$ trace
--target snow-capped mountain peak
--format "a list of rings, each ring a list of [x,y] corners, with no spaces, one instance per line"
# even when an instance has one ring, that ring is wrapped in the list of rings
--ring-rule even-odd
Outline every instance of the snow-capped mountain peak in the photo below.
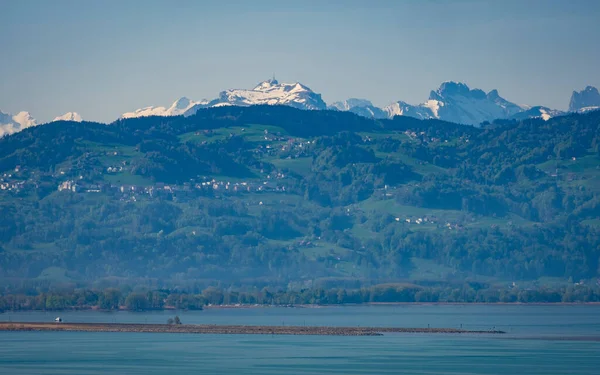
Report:
[[[12,117],[13,120],[19,124],[24,128],[25,128],[37,125],[37,124],[36,120],[32,117],[30,113],[25,111],[21,111]]]
[[[286,105],[301,109],[312,110],[325,109],[326,105],[319,94],[314,93],[310,88],[298,82],[292,83],[281,83],[273,78],[262,82],[257,85],[252,89],[232,89],[221,92],[216,100],[211,102],[211,106],[224,103],[240,106],[259,105]]]
[[[180,98],[174,102],[170,108],[182,110],[180,109],[187,109],[193,101],[186,97],[182,97]]]
[[[36,120],[31,116],[29,112],[22,111],[14,115],[13,115],[0,111],[0,137],[18,132],[28,127],[37,126]]]
[[[186,115],[186,112],[190,110],[193,106],[206,106],[209,104],[209,100],[204,99],[200,101],[194,101],[186,97],[182,97],[173,103],[165,112],[164,116],[171,116]]]
[[[146,107],[133,112],[123,114],[123,118],[159,115],[157,116],[193,115],[201,108],[229,106],[272,105],[285,105],[306,110],[316,110],[327,109],[352,112],[361,116],[372,118],[391,118],[395,116],[408,116],[420,119],[439,119],[452,122],[477,126],[484,122],[491,122],[497,119],[507,119],[525,116],[534,117],[549,118],[561,112],[544,107],[531,107],[518,105],[503,98],[496,89],[486,92],[478,88],[471,89],[466,83],[451,81],[443,82],[436,90],[432,90],[427,101],[417,105],[412,105],[402,101],[398,101],[383,108],[376,107],[369,100],[353,98],[343,101],[332,103],[328,108],[320,95],[299,82],[283,83],[273,78],[258,83],[251,89],[231,89],[220,92],[218,97],[210,102],[206,100],[195,102],[185,97],[179,99],[168,108],[162,107]]]
[[[407,103],[403,101],[399,101],[391,104],[383,108],[384,112],[386,113],[388,118],[392,118],[396,116],[406,116],[413,117],[419,119],[428,119],[437,118],[437,113],[441,104],[443,107],[443,103],[439,102],[436,100],[428,100],[427,102],[416,106]]]
[[[83,121],[81,115],[76,112],[68,112],[64,114],[64,115],[56,117],[53,121],[68,121],[81,122]]]
[[[258,91],[259,91],[267,90],[275,86],[279,85],[279,82],[274,78],[267,80],[261,82],[253,88],[253,90]]]
[[[351,98],[346,100],[333,103],[327,108],[331,110],[344,111],[348,111],[364,117],[370,118],[374,118],[379,119],[388,117],[387,113],[382,109],[373,105],[369,100],[356,98]]]
[[[485,121],[492,121],[496,119],[510,117],[522,111],[523,107],[508,101],[500,96],[497,90],[492,90],[486,94],[482,89],[470,89],[465,83],[449,82],[443,82],[436,91],[432,91],[428,100],[424,105],[432,110],[433,117],[447,121],[464,124],[477,125]]]
[[[550,109],[550,108],[542,106],[535,106],[533,107],[524,109],[524,110],[508,118],[514,120],[523,120],[533,118],[540,118],[546,121],[554,117],[566,114],[563,111]]]
[[[153,106],[142,108],[132,112],[128,112],[123,114],[120,118],[131,118],[153,116],[174,116],[183,115],[193,107],[199,105],[208,105],[208,100],[194,101],[186,97],[181,97],[173,103],[170,107],[158,106],[157,107]]]
[[[471,90],[466,84],[459,82],[450,81],[446,81],[441,84],[439,88],[435,91],[431,91],[429,98],[429,100],[436,100],[441,101],[445,98],[460,96],[466,97],[479,100],[484,99],[486,96],[485,92],[479,89],[475,89]]]
[[[341,111],[347,111],[354,107],[365,107],[372,106],[371,101],[364,99],[355,98],[351,98],[346,100],[332,103],[328,108]]]
[[[326,105],[319,94],[299,82],[289,83],[282,83],[274,78],[257,83],[252,89],[233,89],[222,91],[216,99],[195,101],[185,97],[179,98],[168,107],[162,106],[149,106],[131,112],[123,113],[122,119],[149,116],[192,116],[201,108],[232,106],[273,105],[284,105],[306,110],[321,110],[325,109],[351,112],[364,117],[377,119],[392,118],[396,116],[407,116],[419,119],[438,119],[450,122],[477,126],[485,122],[492,122],[497,119],[520,120],[531,118],[538,118],[546,120],[566,113],[543,106],[533,106],[519,105],[502,98],[496,88],[487,92],[477,88],[471,89],[466,83],[451,81],[443,82],[436,90],[432,90],[427,100],[417,105],[412,105],[402,101],[397,101],[383,108],[376,107],[367,99],[352,98]],[[580,91],[573,91],[568,111],[581,113],[600,109],[600,94],[594,86],[588,86]],[[20,112],[14,115],[0,112],[0,137],[18,132],[26,128],[38,125],[35,119],[27,112]],[[69,112],[56,118],[52,121],[82,121],[82,117],[77,112]]]
[[[399,101],[386,106],[384,110],[390,118],[397,116],[408,116],[420,119],[439,119],[451,122],[473,125],[477,126],[483,122],[490,122],[496,119],[516,118],[517,114],[523,113],[532,108],[513,103],[500,96],[498,90],[494,89],[486,93],[480,89],[472,89],[467,85],[460,82],[448,81],[442,83],[438,89],[431,92],[428,101],[418,105],[411,105],[403,101]],[[535,107],[527,117],[536,117],[549,118],[561,112],[552,110],[545,107]]]
[[[591,86],[587,86],[584,90],[578,91],[573,91],[570,101],[569,106],[569,112],[584,112],[600,108],[600,94],[597,88]]]
[[[125,119],[128,118],[146,117],[151,116],[163,116],[166,111],[166,108],[162,106],[156,107],[154,106],[144,107],[145,108],[138,109],[132,112],[123,113],[120,117]]]
[[[326,104],[322,99],[320,94],[315,93],[308,87],[298,82],[292,83],[281,83],[274,79],[270,79],[265,81],[261,82],[252,89],[232,89],[221,92],[217,98],[211,101],[206,100],[196,101],[183,97],[174,102],[169,108],[161,107],[145,107],[132,112],[124,113],[120,118],[128,118],[148,116],[175,116],[180,115],[189,116],[193,115],[201,108],[226,106],[231,105],[239,106],[262,105],[286,105],[301,109],[311,110],[326,109]]]

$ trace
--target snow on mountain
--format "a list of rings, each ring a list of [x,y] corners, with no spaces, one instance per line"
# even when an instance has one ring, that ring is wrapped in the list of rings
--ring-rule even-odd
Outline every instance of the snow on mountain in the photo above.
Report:
[[[235,105],[227,102],[221,102],[213,105],[210,107],[223,107],[232,106]],[[195,107],[189,111],[190,113],[188,114],[191,114],[191,111],[194,110],[194,114],[197,109],[201,109]]]
[[[205,102],[197,104],[188,109],[183,115],[190,116],[194,114],[201,108],[229,106],[272,105],[285,105],[305,110],[320,110],[328,108],[320,95],[314,92],[306,86],[300,83],[279,83],[276,79],[271,79],[262,82],[252,89],[232,89],[221,92],[217,98],[209,102]]]
[[[22,111],[15,115],[4,113],[0,110],[0,137],[18,132],[26,128],[36,126],[38,125],[35,119],[28,112]]]
[[[81,115],[76,112],[68,112],[63,115],[55,118],[54,118],[53,122],[56,121],[68,121],[81,122],[83,121]]]
[[[508,118],[514,120],[523,120],[531,118],[542,118],[545,122],[552,118],[558,116],[564,115],[565,112],[558,110],[554,110],[547,107],[541,106],[537,106],[524,110]]]
[[[333,103],[330,108],[349,111],[366,117],[383,118],[392,118],[396,116],[407,116],[419,119],[439,119],[451,122],[478,126],[482,122],[508,118],[527,109],[527,107],[521,106],[508,101],[500,96],[497,90],[493,90],[487,93],[479,89],[470,89],[465,83],[449,82],[443,82],[437,90],[431,92],[428,100],[421,104],[412,105],[402,101],[395,102],[381,109],[372,106],[370,102],[363,99],[350,99],[346,101]],[[532,115],[541,116],[539,112],[532,111]]]
[[[600,106],[588,106],[590,107],[585,107],[581,108],[576,112],[578,113],[587,113],[585,112],[600,110]]]
[[[172,116],[185,115],[187,116],[186,112],[187,112],[193,107],[208,106],[209,101],[204,99],[200,101],[194,101],[189,99],[184,96],[173,103],[165,112],[165,116]]]
[[[358,106],[351,108],[349,111],[360,116],[369,118],[380,119],[387,118],[387,115],[385,111],[384,111],[380,108],[373,106],[367,106],[363,107],[359,106]]]
[[[258,104],[281,105],[286,105],[301,109],[310,110],[321,110],[326,109],[326,104],[322,99],[320,94],[314,92],[306,86],[300,83],[279,83],[275,78],[261,83],[251,90],[229,90],[221,93],[220,98],[227,97],[227,102],[238,105],[242,103],[252,105]]]
[[[169,108],[161,106],[155,107],[153,106],[142,108],[132,112],[124,113],[120,118],[129,118],[151,116],[175,116],[180,115],[189,116],[193,115],[202,108],[228,106],[232,105],[239,106],[245,106],[265,104],[272,105],[287,105],[301,109],[325,109],[326,105],[321,98],[320,94],[315,93],[307,87],[299,83],[280,83],[273,79],[259,83],[254,89],[237,89],[227,90],[220,93],[218,98],[211,101],[206,100],[196,101],[183,97],[174,102]]]
[[[437,90],[430,93],[429,102],[435,101],[438,108],[437,113],[434,113],[435,118],[451,122],[473,125],[478,125],[485,121],[492,121],[496,119],[507,118],[512,116],[526,109],[499,96],[497,89],[486,93],[479,89],[470,89],[465,83],[449,82],[444,82]]]
[[[328,108],[334,110],[347,111],[354,107],[366,107],[373,106],[369,100],[356,98],[351,98],[344,101],[340,101],[332,103]]]
[[[403,101],[398,101],[387,106],[382,109],[387,115],[388,118],[392,118],[395,116],[406,116],[413,117],[419,119],[428,119],[437,118],[437,113],[441,104],[436,101],[429,101],[423,104],[415,106],[409,104]]]
[[[388,117],[387,113],[382,109],[375,106],[369,101],[365,99],[350,98],[342,102],[335,102],[330,105],[327,109],[333,110],[344,111],[348,111],[364,117],[371,118],[375,118],[379,119]]]
[[[165,112],[166,112],[166,108],[161,106],[159,107],[150,106],[139,109],[132,112],[123,113],[120,118],[135,118],[139,117],[158,116],[164,116]]]
[[[146,107],[130,112],[124,113],[120,118],[132,118],[152,116],[174,116],[183,115],[193,107],[196,106],[205,106],[209,103],[207,100],[195,101],[185,97],[183,97],[175,101],[169,108],[161,106],[152,106]]]
[[[470,89],[466,84],[448,81],[441,84],[437,90],[431,91],[428,101],[418,105],[411,105],[402,101],[395,102],[383,108],[389,118],[396,116],[408,116],[420,119],[438,119],[451,122],[478,126],[483,122],[509,118],[528,109],[528,107],[518,105],[508,101],[500,96],[497,90],[493,90],[487,93],[479,89]],[[540,113],[532,110],[531,114],[539,117]],[[553,112],[548,109],[548,113]]]
[[[528,106],[516,104],[508,101],[504,98],[500,97],[498,91],[495,89],[489,92],[486,97],[488,101],[490,101],[500,108],[505,115],[510,116],[511,112],[513,114],[518,113],[531,107]]]
[[[573,91],[570,101],[569,106],[569,112],[586,112],[590,110],[600,109],[600,94],[597,88],[591,86],[587,86],[584,90],[578,91]]]
[[[428,100],[421,104],[412,105],[400,100],[382,108],[375,106],[368,100],[355,98],[333,103],[328,107],[319,95],[301,83],[280,83],[273,78],[262,82],[252,89],[233,89],[222,91],[215,100],[195,102],[185,97],[178,100],[169,107],[148,107],[124,114],[122,118],[149,116],[172,116],[179,115],[192,116],[201,108],[228,106],[273,105],[286,105],[305,110],[318,110],[327,109],[351,112],[364,117],[380,119],[398,116],[408,116],[420,119],[438,119],[456,123],[478,126],[484,122],[491,122],[497,119],[520,119],[536,117],[547,119],[563,113],[546,107],[530,107],[518,105],[501,97],[496,89],[487,93],[479,89],[470,89],[466,84],[452,81],[443,82],[437,90],[431,92]],[[593,92],[587,96],[594,96]]]
[[[463,83],[449,81],[442,83],[438,89],[430,92],[428,100],[418,105],[412,105],[400,100],[382,108],[375,106],[369,100],[353,98],[331,104],[327,106],[320,95],[301,83],[280,83],[273,78],[262,82],[252,89],[233,89],[222,91],[216,99],[196,101],[183,97],[177,100],[170,107],[158,106],[151,106],[122,114],[121,119],[150,116],[191,116],[202,108],[229,106],[272,105],[285,105],[306,110],[321,110],[326,109],[352,112],[363,117],[380,119],[398,116],[408,116],[420,119],[438,119],[451,122],[477,126],[484,122],[492,122],[497,119],[512,119],[541,118],[546,120],[566,113],[541,106],[530,107],[515,104],[501,97],[496,89],[486,93],[479,89],[471,89]],[[584,112],[600,109],[600,94],[595,87],[587,86],[583,91],[573,91],[570,103],[569,110],[573,112]],[[27,111],[13,115],[0,112],[0,136],[17,132],[38,124]],[[81,116],[75,112],[69,112],[56,118],[52,121],[64,120],[82,122]]]
[[[194,115],[200,108],[216,107],[233,105],[238,106],[263,105],[285,105],[307,110],[320,110],[328,108],[320,95],[314,92],[306,86],[300,83],[279,83],[275,78],[262,82],[252,89],[233,89],[222,91],[216,99],[212,100],[193,101],[184,97],[179,99],[168,108],[160,106],[156,107],[152,106],[139,109],[135,111],[122,114],[121,118],[131,118],[149,116],[175,116],[180,115],[189,116]]]

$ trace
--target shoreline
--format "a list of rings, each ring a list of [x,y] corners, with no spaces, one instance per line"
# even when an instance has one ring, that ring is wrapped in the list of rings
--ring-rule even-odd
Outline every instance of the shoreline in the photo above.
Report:
[[[38,312],[57,312],[80,311],[121,312],[119,311],[142,312],[171,311],[201,311],[207,309],[250,309],[273,308],[301,308],[314,309],[336,307],[342,308],[347,307],[370,306],[370,307],[385,306],[467,306],[471,305],[484,306],[600,306],[600,302],[533,302],[529,303],[517,302],[370,302],[368,303],[344,304],[307,304],[285,305],[250,304],[244,305],[240,304],[230,305],[207,305],[200,309],[178,309],[172,306],[166,306],[161,309],[129,310],[123,306],[118,309],[110,310],[100,309],[96,306],[86,307],[74,307],[54,310],[50,309],[46,310],[25,309],[19,310],[0,310],[0,314],[7,313]]]
[[[446,328],[411,328],[389,327],[343,327],[321,326],[267,326],[245,325],[183,325],[149,324],[96,323],[54,323],[32,322],[0,322],[0,331],[32,331],[39,332],[43,331],[64,332],[125,332],[148,333],[178,333],[201,334],[247,334],[270,335],[306,335],[329,336],[381,336],[387,333],[449,334],[504,334],[504,331],[494,330],[487,331]]]

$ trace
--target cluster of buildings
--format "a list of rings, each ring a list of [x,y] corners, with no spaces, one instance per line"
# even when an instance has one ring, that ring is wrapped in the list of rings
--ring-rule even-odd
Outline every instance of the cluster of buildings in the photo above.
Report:
[[[428,137],[425,132],[421,131],[422,132],[418,132],[407,130],[403,133],[412,140],[418,140],[425,143],[446,143],[450,142],[446,139],[443,140],[439,138],[435,137]],[[464,142],[468,144],[469,140],[468,136],[462,136],[458,138],[458,142]]]
[[[441,226],[438,224],[440,220],[434,215],[418,217],[409,217],[403,218],[399,217],[395,217],[395,222],[404,222],[411,225],[426,225],[424,224],[438,225],[439,228],[446,228],[450,230],[460,230],[465,229],[463,225],[459,223],[455,223],[447,222]]]
[[[180,185],[157,183],[153,185],[145,186],[125,184],[97,183],[90,183],[80,180],[68,180],[61,182],[58,186],[58,191],[68,191],[76,193],[97,193],[101,192],[134,195],[147,195],[151,197],[163,194],[176,194],[182,196],[195,193],[213,193],[225,194],[261,192],[286,192],[286,186],[280,180],[285,179],[285,174],[281,173],[275,173],[266,176],[266,179],[262,181],[249,181],[235,182],[213,179],[200,182],[186,182]]]
[[[19,192],[25,187],[26,181],[21,179],[17,179],[12,173],[3,173],[0,177],[0,190],[6,191]],[[14,173],[17,173],[21,171],[21,166],[17,165],[14,170]]]
[[[314,144],[315,141],[307,141],[300,139],[297,140],[292,138],[287,140],[284,144],[275,144],[259,145],[254,152],[269,156],[281,156],[285,157],[286,155],[290,158],[296,158],[305,157],[310,155],[310,145]]]
[[[123,171],[123,166],[110,166],[106,169],[107,173],[118,173]]]
[[[422,217],[418,217],[416,218],[410,217],[404,218],[404,222],[408,224],[414,224],[418,225],[425,224],[430,223],[428,224],[433,224],[437,223],[437,217],[433,216],[426,216]],[[399,222],[403,220],[399,217],[395,217],[395,221]]]
[[[68,180],[63,182],[58,185],[58,191],[68,191],[77,192],[98,193],[104,191],[106,188],[105,184],[90,184],[82,182],[77,182],[73,180]]]
[[[26,181],[8,181],[0,180],[0,190],[11,191],[19,192],[24,186],[25,182]]]

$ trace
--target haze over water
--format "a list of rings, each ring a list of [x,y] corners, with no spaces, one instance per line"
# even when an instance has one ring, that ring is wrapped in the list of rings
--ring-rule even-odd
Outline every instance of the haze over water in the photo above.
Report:
[[[501,329],[507,331],[505,336],[391,334],[379,337],[282,336],[163,334],[128,333],[4,332],[0,333],[0,374],[93,374],[105,372],[135,374],[372,374],[594,374],[600,365],[600,319],[600,306],[578,305],[571,306],[497,305],[411,305],[407,306],[377,306],[331,307],[311,309],[262,308],[252,309],[210,309],[198,312],[177,312],[185,324],[240,324],[370,326],[402,326],[463,327],[467,329]],[[59,314],[66,322],[116,322],[163,323],[176,313],[166,311],[149,313],[68,312]],[[57,313],[36,313],[0,314],[0,321],[51,321]]]

